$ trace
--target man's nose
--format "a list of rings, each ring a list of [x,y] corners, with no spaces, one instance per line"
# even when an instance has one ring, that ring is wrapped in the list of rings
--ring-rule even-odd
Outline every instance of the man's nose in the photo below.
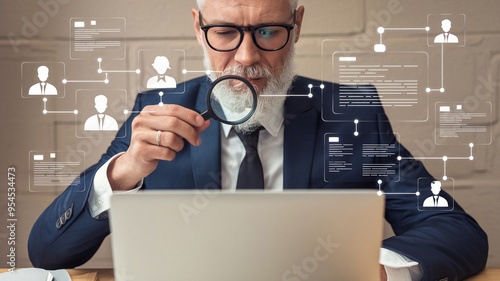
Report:
[[[253,41],[251,32],[247,31],[244,34],[242,42],[238,49],[236,51],[235,56],[235,60],[239,63],[245,66],[250,66],[260,62],[261,59],[260,50]]]

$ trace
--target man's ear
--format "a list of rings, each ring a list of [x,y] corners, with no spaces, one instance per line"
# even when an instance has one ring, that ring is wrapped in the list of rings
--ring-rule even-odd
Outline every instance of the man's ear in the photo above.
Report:
[[[295,43],[297,43],[299,39],[301,30],[302,22],[305,10],[304,6],[300,6],[297,10],[296,15],[296,27],[294,28],[295,36]]]
[[[192,14],[194,26],[195,31],[197,40],[200,46],[204,45],[203,44],[201,26],[200,28],[199,15],[199,11],[195,8],[192,9]]]

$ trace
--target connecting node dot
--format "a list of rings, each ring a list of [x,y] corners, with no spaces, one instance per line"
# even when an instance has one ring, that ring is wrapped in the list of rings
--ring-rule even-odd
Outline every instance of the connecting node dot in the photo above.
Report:
[[[159,105],[161,107],[165,104],[162,102],[160,102]]]
[[[43,98],[43,101],[46,102],[47,102],[47,98]]]
[[[443,176],[442,180],[443,179],[445,181],[447,181],[448,177],[447,176]]]
[[[385,30],[383,27],[379,27],[377,30],[377,31],[379,34],[383,34]]]
[[[400,157],[399,155],[397,158],[398,161],[401,161],[402,159],[401,155]]]
[[[78,110],[74,110],[74,115],[77,115],[78,114]]]
[[[431,89],[430,88],[426,88],[426,92],[429,93],[431,92]]]
[[[66,84],[67,82],[66,78],[65,80],[64,78],[62,81],[63,84]]]
[[[43,110],[43,114],[47,114],[48,111],[47,110]]]
[[[163,96],[164,94],[161,90],[159,93],[159,96]]]
[[[139,74],[141,73],[141,70],[140,69],[136,69],[136,73]]]
[[[381,191],[377,191],[377,195],[380,196],[384,195],[383,194],[383,192]]]
[[[471,156],[469,158],[471,161],[475,159],[473,158],[475,157]]]
[[[374,51],[378,53],[382,53],[386,51],[386,46],[383,44],[375,44],[374,47]]]
[[[313,94],[311,93],[307,95],[309,96],[307,97],[312,98],[313,96]]]
[[[358,124],[359,122],[358,118],[357,120],[356,118],[354,121],[355,124]]]
[[[430,27],[427,26],[425,29],[427,32],[430,31]]]
[[[125,109],[124,111],[124,115],[126,115],[130,112],[129,111]]]
[[[471,143],[468,145],[472,148],[475,146],[473,145],[475,144]]]
[[[206,75],[209,75],[210,74],[210,70],[206,70]]]
[[[377,182],[378,184],[382,184],[382,180],[379,179]]]
[[[416,194],[415,192],[416,196],[420,196],[420,192],[416,192]]]
[[[105,84],[108,84],[109,82],[108,78],[107,80],[106,78],[104,81]]]
[[[354,132],[354,136],[359,136],[359,132]]]
[[[444,88],[440,88],[440,92],[443,93],[445,92],[445,89]]]
[[[102,58],[98,58],[97,60],[98,62],[102,62]]]
[[[102,69],[98,69],[97,73],[98,71],[98,73],[102,73]]]
[[[323,85],[322,83],[320,86],[321,89],[324,89],[325,87],[324,83]]]
[[[187,70],[185,69],[183,69],[182,72],[182,74],[187,74]]]
[[[312,89],[313,87],[312,83],[311,85],[310,83],[308,86],[309,89]]]
[[[444,160],[446,162],[448,159],[447,155],[446,157],[445,155],[443,158],[443,162]]]

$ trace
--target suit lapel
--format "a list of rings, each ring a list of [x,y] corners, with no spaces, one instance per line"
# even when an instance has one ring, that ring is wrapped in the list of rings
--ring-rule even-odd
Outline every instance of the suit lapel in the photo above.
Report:
[[[288,97],[285,108],[284,155],[284,189],[304,189],[308,188],[311,174],[311,170],[315,146],[318,117],[318,111],[313,107],[312,99],[301,97]],[[302,83],[296,83],[292,89],[302,90],[307,89],[307,85]]]
[[[202,190],[207,189],[221,189],[221,161],[220,138],[220,123],[212,118],[211,120],[211,124],[205,131],[200,134],[202,140],[202,144],[199,147],[191,146],[191,160],[193,171],[194,180],[196,185],[196,189]],[[196,111],[201,113],[207,109],[206,101],[205,99],[209,84],[205,82],[200,88],[195,107]]]

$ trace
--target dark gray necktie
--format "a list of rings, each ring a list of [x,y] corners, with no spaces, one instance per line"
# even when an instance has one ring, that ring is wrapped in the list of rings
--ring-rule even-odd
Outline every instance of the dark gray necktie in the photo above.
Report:
[[[245,148],[246,154],[240,166],[237,182],[236,189],[264,189],[264,183],[263,168],[258,154],[257,147],[260,129],[260,128],[249,134],[245,134],[237,133]]]

